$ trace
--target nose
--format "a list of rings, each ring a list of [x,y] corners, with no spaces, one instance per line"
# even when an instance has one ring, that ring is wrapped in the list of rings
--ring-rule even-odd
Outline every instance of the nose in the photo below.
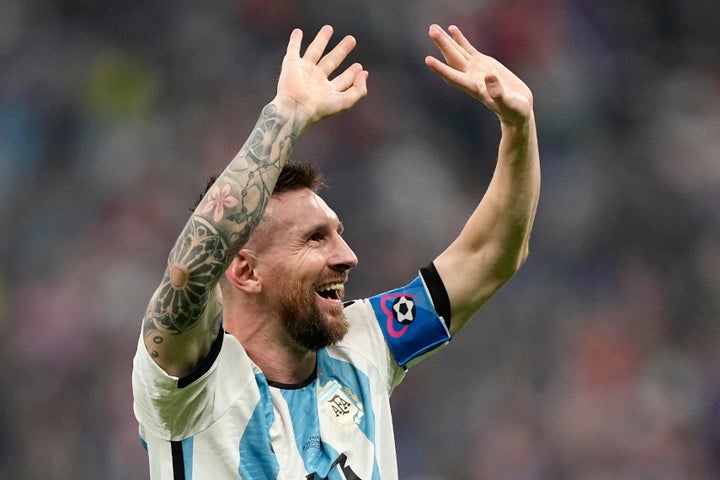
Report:
[[[334,252],[330,259],[330,267],[334,270],[343,272],[348,271],[355,267],[358,263],[358,259],[353,251],[344,239],[339,234],[334,237],[336,238]]]

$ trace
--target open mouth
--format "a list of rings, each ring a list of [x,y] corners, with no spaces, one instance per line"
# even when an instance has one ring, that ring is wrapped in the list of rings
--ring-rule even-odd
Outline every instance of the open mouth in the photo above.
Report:
[[[335,283],[326,285],[315,291],[321,297],[330,300],[341,301],[343,297],[344,289],[343,285],[340,283]]]

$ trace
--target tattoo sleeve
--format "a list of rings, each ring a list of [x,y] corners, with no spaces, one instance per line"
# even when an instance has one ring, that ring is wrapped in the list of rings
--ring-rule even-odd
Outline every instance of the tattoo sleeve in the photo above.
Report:
[[[252,230],[260,220],[280,171],[291,151],[297,135],[292,118],[281,115],[276,106],[270,103],[263,110],[251,134],[240,151],[205,195],[186,224],[169,255],[167,268],[160,285],[148,305],[143,325],[145,343],[153,357],[158,358],[160,346],[168,336],[180,334],[195,328],[206,317],[205,310],[212,299],[215,285],[236,253],[248,239]],[[197,330],[198,340],[209,333],[216,334],[219,326],[214,318]]]

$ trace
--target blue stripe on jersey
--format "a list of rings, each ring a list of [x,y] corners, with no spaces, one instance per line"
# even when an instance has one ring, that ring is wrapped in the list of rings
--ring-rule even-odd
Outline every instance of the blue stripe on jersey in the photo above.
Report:
[[[323,387],[333,380],[337,381],[350,396],[351,401],[358,401],[358,407],[362,409],[363,415],[358,421],[358,428],[373,445],[375,445],[375,415],[372,405],[372,399],[369,379],[366,374],[348,362],[331,357],[325,349],[318,351],[317,360],[317,367],[319,387]],[[372,479],[380,479],[379,469],[377,458],[373,458],[373,472]],[[334,462],[338,457],[338,452],[328,445],[322,444]],[[315,411],[320,407],[316,404]]]
[[[170,441],[173,475],[173,480],[192,480],[193,454],[193,436],[181,441]]]
[[[306,471],[321,473],[323,479],[327,475],[327,471],[338,453],[333,450],[328,451],[323,443],[321,442],[317,407],[317,391],[316,382],[299,389],[281,390],[281,394],[287,403],[290,412],[295,438],[295,443],[303,460]]]
[[[272,446],[270,435],[270,429],[274,420],[273,406],[266,378],[261,374],[256,374],[256,380],[261,396],[240,441],[240,464],[238,470],[239,475],[244,479],[277,479],[279,472],[279,465]]]
[[[183,459],[185,475],[185,480],[192,480],[193,462],[193,450],[194,442],[193,437],[190,437],[181,441],[181,446],[183,455]]]

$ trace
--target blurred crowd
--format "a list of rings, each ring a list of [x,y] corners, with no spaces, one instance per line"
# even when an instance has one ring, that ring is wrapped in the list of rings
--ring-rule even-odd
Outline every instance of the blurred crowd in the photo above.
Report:
[[[437,79],[424,65],[424,55],[436,53],[426,33],[430,23],[457,23],[477,47],[496,57],[525,79],[534,91],[543,169],[543,188],[528,262],[444,351],[413,369],[393,397],[401,479],[555,480],[707,480],[720,478],[720,28],[720,4],[715,0],[649,0],[644,2],[572,0],[487,0],[374,2],[277,0],[174,1],[0,0],[0,385],[0,471],[5,479],[148,479],[147,462],[132,412],[130,369],[146,302],[160,279],[168,253],[206,179],[223,168],[245,140],[263,105],[271,99],[290,28],[301,26],[309,37],[324,23],[356,36],[359,45],[352,56],[370,70],[369,95],[353,110],[322,123],[304,137],[293,156],[318,163],[327,174],[325,197],[345,222],[347,239],[361,260],[349,283],[348,298],[365,296],[406,283],[453,239],[481,196],[492,173],[499,133],[496,119],[479,104]]]

